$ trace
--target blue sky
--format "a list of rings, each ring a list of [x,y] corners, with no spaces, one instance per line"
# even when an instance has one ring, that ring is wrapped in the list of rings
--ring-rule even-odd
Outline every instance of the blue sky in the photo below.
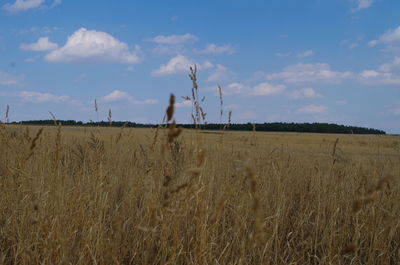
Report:
[[[113,119],[152,123],[161,121],[171,92],[177,96],[177,122],[190,122],[191,106],[180,97],[190,95],[191,84],[188,75],[190,65],[198,64],[199,93],[206,98],[204,105],[208,122],[219,122],[219,99],[217,93],[217,83],[223,87],[225,113],[232,111],[232,122],[329,122],[383,129],[390,133],[400,133],[400,0],[273,0],[269,1],[245,0],[180,1],[176,0],[152,1],[116,1],[92,0],[78,1],[56,0],[0,0],[0,114],[10,105],[10,120],[49,119],[49,110],[61,119],[97,120],[93,102],[97,99],[99,107],[99,118],[105,121],[109,108],[113,113]]]

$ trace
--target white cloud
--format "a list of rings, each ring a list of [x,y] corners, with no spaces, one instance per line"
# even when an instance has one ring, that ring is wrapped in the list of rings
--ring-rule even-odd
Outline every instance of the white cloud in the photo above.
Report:
[[[399,85],[400,83],[400,76],[396,75],[392,73],[384,73],[378,72],[374,70],[365,70],[358,75],[359,81],[363,82],[362,83],[375,85],[379,84],[388,85],[392,85],[394,84]]]
[[[219,46],[215,44],[207,44],[206,48],[200,51],[200,53],[209,54],[221,54],[225,53],[229,55],[233,54],[236,52],[232,47],[230,44]]]
[[[265,82],[264,82],[254,86],[250,86],[240,83],[231,83],[222,87],[223,95],[234,95],[255,96],[263,96],[279,94],[283,92],[286,88],[284,85],[273,85],[269,83]],[[209,90],[217,92],[217,87],[212,87],[207,90]]]
[[[302,58],[311,56],[315,53],[311,50],[306,50],[308,51],[304,51],[304,52],[297,55],[297,57],[298,57]]]
[[[378,40],[370,40],[372,41],[368,42],[368,46],[373,47],[377,45],[378,44]]]
[[[68,37],[66,44],[62,47],[55,50],[46,55],[45,59],[50,62],[113,62],[134,64],[141,61],[141,56],[140,47],[137,46],[131,51],[126,43],[120,41],[107,33],[93,30],[88,30],[84,28],[81,28]]]
[[[20,12],[35,8],[39,7],[43,4],[45,0],[16,0],[14,4],[10,4],[8,3],[3,6],[3,8],[12,13]]]
[[[380,74],[380,73],[374,70],[367,70],[363,71],[360,75],[361,77],[366,79],[370,78],[374,78],[379,76]]]
[[[109,94],[103,97],[102,100],[105,102],[111,102],[125,100],[130,97],[128,93],[118,90],[114,90]]]
[[[136,104],[154,104],[158,103],[158,100],[156,99],[146,99],[142,101],[134,100],[133,103]]]
[[[54,7],[61,4],[62,2],[62,0],[54,0],[52,6],[53,7]]]
[[[170,59],[166,64],[162,65],[159,69],[153,71],[152,74],[155,76],[160,76],[176,74],[184,74],[189,72],[189,70],[190,66],[194,66],[196,64],[198,69],[208,69],[214,67],[211,63],[207,61],[202,64],[197,64],[183,55],[178,55]]]
[[[155,37],[151,39],[148,40],[150,41],[159,44],[178,44],[197,41],[197,37],[191,34],[185,34],[183,35],[171,35],[167,36],[161,35]]]
[[[23,35],[36,32],[41,34],[45,34],[46,35],[56,31],[60,29],[57,27],[44,26],[42,27],[33,26],[27,29],[22,29],[18,30],[16,34],[19,35]]]
[[[358,11],[363,9],[367,9],[368,8],[373,4],[374,0],[357,0],[357,7],[352,9],[353,13],[354,11]]]
[[[208,77],[207,81],[210,82],[222,82],[230,79],[232,76],[233,75],[225,66],[221,65],[218,64],[215,69]]]
[[[349,49],[353,49],[359,46],[359,44],[355,42],[353,43],[351,43],[348,47]]]
[[[175,103],[175,107],[179,108],[188,107],[192,107],[192,102],[189,100],[183,100],[183,101]]]
[[[348,49],[353,49],[360,46],[360,42],[364,39],[364,36],[361,35],[356,38],[352,40],[349,39],[340,41],[340,45],[346,45]]]
[[[224,95],[228,95],[243,94],[247,93],[249,91],[249,87],[243,84],[239,83],[232,83],[223,87],[222,90]]]
[[[389,29],[376,40],[374,40],[370,41],[368,45],[371,47],[373,47],[379,44],[393,45],[400,44],[400,26],[396,27],[398,28],[393,29]]]
[[[9,74],[2,72],[0,72],[0,86],[17,86],[21,84],[21,76],[17,76]]]
[[[18,86],[20,83],[20,78],[3,72],[0,72],[0,86]]]
[[[338,82],[348,78],[352,77],[352,73],[347,71],[347,72],[332,71],[327,63],[322,63],[308,64],[299,63],[297,64],[285,67],[282,72],[267,75],[267,80],[282,80],[287,83],[313,82]]]
[[[308,105],[297,110],[298,113],[307,114],[317,114],[325,112],[327,109],[327,107],[321,105],[317,105],[311,104],[312,105]]]
[[[400,72],[400,56],[396,56],[393,61],[388,63],[382,64],[379,68],[380,71],[385,72]]]
[[[283,85],[273,85],[269,83],[265,82],[251,88],[253,89],[252,90],[252,95],[257,96],[264,96],[269,95],[278,94],[284,91],[286,87]]]
[[[43,93],[31,91],[23,91],[18,95],[25,101],[37,103],[52,102],[65,102],[70,100],[70,96],[58,96],[48,93]]]
[[[130,103],[139,105],[146,104],[154,104],[158,102],[158,100],[154,99],[147,99],[143,101],[137,100],[135,99],[130,95],[126,92],[118,90],[115,90],[110,93],[102,98],[101,101],[108,103],[114,102],[125,101],[129,102]]]
[[[315,92],[316,91],[312,88],[305,88],[301,89],[295,90],[289,93],[289,97],[293,99],[297,99],[312,98],[317,98],[322,97],[322,95]]]
[[[41,30],[43,34],[48,34],[56,31],[60,29],[58,27],[54,27],[44,26]]]
[[[56,43],[50,42],[48,37],[40,37],[37,42],[29,44],[24,44],[24,43],[20,45],[20,49],[24,50],[37,51],[45,51],[54,50],[58,48],[58,46]]]

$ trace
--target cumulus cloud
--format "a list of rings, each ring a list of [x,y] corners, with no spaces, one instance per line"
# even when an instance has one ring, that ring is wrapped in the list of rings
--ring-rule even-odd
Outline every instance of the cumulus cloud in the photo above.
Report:
[[[62,2],[62,0],[54,0],[52,6],[53,7],[54,7],[61,4]]]
[[[17,35],[23,35],[36,32],[36,33],[43,34],[49,34],[58,30],[59,30],[59,28],[54,26],[53,27],[47,26],[39,27],[35,26],[31,26],[33,27],[18,30],[17,33]]]
[[[368,46],[370,47],[374,47],[378,44],[378,40],[370,40],[372,41],[368,42]]]
[[[0,86],[18,86],[20,83],[20,78],[10,74],[2,72],[0,72]]]
[[[8,3],[3,6],[4,9],[11,13],[23,12],[24,11],[31,9],[40,7],[44,2],[46,0],[17,0],[12,4],[10,4]]]
[[[382,64],[377,70],[369,69],[363,71],[357,75],[357,80],[363,84],[372,85],[400,85],[400,56],[396,56],[392,61]]]
[[[222,82],[230,79],[233,75],[234,74],[230,72],[227,67],[218,64],[215,69],[208,77],[207,81],[210,82]]]
[[[211,63],[207,61],[201,64],[193,62],[193,61],[182,55],[178,55],[170,59],[166,64],[162,65],[159,69],[153,71],[152,74],[155,76],[161,76],[177,74],[183,74],[188,73],[190,66],[194,66],[196,64],[198,69],[208,69],[214,67]]]
[[[289,93],[289,98],[294,99],[300,99],[309,98],[307,99],[313,98],[317,98],[322,97],[322,95],[317,93],[313,88],[301,88],[303,89],[293,90],[293,91]]]
[[[200,51],[200,53],[209,54],[225,54],[223,53],[230,55],[235,53],[236,52],[232,47],[230,44],[223,45],[219,46],[215,44],[207,44],[206,48]]]
[[[398,27],[394,29],[390,29],[385,32],[385,33],[378,37],[378,39],[370,41],[368,44],[371,47],[373,47],[377,45],[377,44],[396,45],[400,44],[400,26],[398,26]]]
[[[369,8],[372,4],[373,4],[374,0],[357,0],[357,7],[352,9],[352,11],[357,11]]]
[[[222,87],[223,94],[226,95],[230,95],[245,94],[249,92],[250,88],[250,87],[241,83],[238,83],[234,82],[236,83],[231,83],[227,85]],[[217,88],[213,87],[212,90],[217,91]]]
[[[345,45],[350,50],[360,46],[360,42],[364,39],[364,36],[361,35],[354,39],[349,39],[340,41],[340,45],[343,46]]]
[[[254,86],[251,86],[240,83],[234,82],[236,83],[231,83],[222,87],[223,94],[226,95],[232,95],[255,96],[263,96],[274,95],[282,93],[286,88],[284,85],[275,85],[265,82],[259,84]],[[208,90],[217,91],[217,87],[212,87]]]
[[[66,44],[62,47],[54,50],[45,56],[45,59],[50,62],[65,62],[69,63],[76,62],[111,62],[135,64],[141,61],[141,55],[140,46],[135,46],[134,50],[130,50],[127,44],[118,40],[109,34],[104,32],[92,30],[88,30],[84,28],[81,28],[68,37]]]
[[[399,85],[400,83],[400,76],[397,75],[393,73],[384,73],[373,70],[365,70],[359,74],[358,77],[359,81],[366,84],[379,85]]]
[[[327,107],[320,105],[316,105],[312,104],[303,107],[297,110],[297,113],[308,114],[319,114],[325,112],[327,109]]]
[[[101,101],[108,103],[115,102],[125,101],[130,103],[138,105],[147,104],[155,104],[159,101],[155,99],[147,99],[142,101],[134,99],[133,97],[126,92],[118,90],[115,90],[110,93],[103,97],[102,97]]]
[[[265,82],[253,87],[252,90],[251,94],[255,96],[264,96],[269,95],[278,94],[284,91],[286,87],[283,85],[273,85],[269,83]]]
[[[41,37],[43,38],[39,38],[37,42],[29,44],[24,44],[24,43],[20,45],[20,49],[28,51],[45,51],[54,50],[58,48],[58,46],[57,44],[50,41],[48,37]]]
[[[302,58],[311,56],[315,53],[311,50],[306,50],[308,51],[305,51],[297,55],[297,57]]]
[[[70,96],[58,96],[53,94],[47,93],[43,93],[31,91],[21,91],[19,95],[24,101],[37,103],[52,102],[56,103],[59,102],[65,102],[70,100]]]
[[[105,102],[111,102],[124,100],[128,98],[129,96],[129,94],[125,92],[118,90],[114,90],[109,94],[103,97],[102,100]]]
[[[282,72],[274,73],[267,75],[267,80],[281,80],[287,83],[315,82],[338,82],[348,78],[352,77],[352,73],[348,71],[346,72],[333,71],[328,64],[324,63],[307,64],[301,63],[285,67]]]
[[[400,72],[400,56],[396,56],[393,60],[393,61],[383,64],[379,67],[379,70],[383,72]]]
[[[186,34],[182,35],[170,35],[168,36],[160,35],[153,38],[149,39],[149,41],[159,44],[180,44],[184,43],[193,42],[197,41],[197,37],[191,34]]]

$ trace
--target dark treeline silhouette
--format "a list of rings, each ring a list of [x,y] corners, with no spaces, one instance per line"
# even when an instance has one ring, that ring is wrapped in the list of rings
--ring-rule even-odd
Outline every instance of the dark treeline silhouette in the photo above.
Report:
[[[214,123],[210,124],[202,125],[201,128],[209,130],[221,130],[224,126],[227,130],[246,131],[251,131],[255,128],[256,131],[290,132],[328,133],[355,134],[386,134],[385,131],[376,129],[342,125],[325,123],[290,123],[277,122],[273,123],[258,123],[254,124],[250,123],[236,124],[231,124],[228,126]],[[107,127],[105,126],[120,127],[149,128],[154,128],[158,126],[157,124],[145,124],[132,122],[114,121],[110,124],[108,121],[94,122],[92,121],[88,122],[84,122],[72,120],[57,120],[56,123],[66,126],[94,126]],[[55,124],[54,120],[31,120],[29,121],[13,122],[10,124],[37,125],[53,125]],[[194,128],[194,124],[180,124],[177,126],[184,128]]]

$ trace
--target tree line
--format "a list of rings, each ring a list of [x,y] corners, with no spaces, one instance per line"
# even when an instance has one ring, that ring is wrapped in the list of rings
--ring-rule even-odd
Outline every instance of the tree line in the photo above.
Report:
[[[243,123],[223,124],[213,123],[201,125],[201,129],[212,130],[220,130],[223,128],[227,130],[242,131],[252,131],[254,130],[259,131],[282,132],[297,132],[320,133],[358,134],[386,134],[386,131],[370,128],[341,125],[330,123],[295,123],[276,122],[272,123]],[[59,124],[67,126],[109,127],[107,126],[118,127],[147,128],[154,128],[160,125],[156,124],[147,124],[125,121],[112,121],[111,123],[107,121],[94,122],[94,121],[85,122],[72,120],[29,120],[27,121],[13,122],[10,124],[35,125],[52,125]],[[194,124],[178,124],[179,127],[186,128],[194,128]]]

